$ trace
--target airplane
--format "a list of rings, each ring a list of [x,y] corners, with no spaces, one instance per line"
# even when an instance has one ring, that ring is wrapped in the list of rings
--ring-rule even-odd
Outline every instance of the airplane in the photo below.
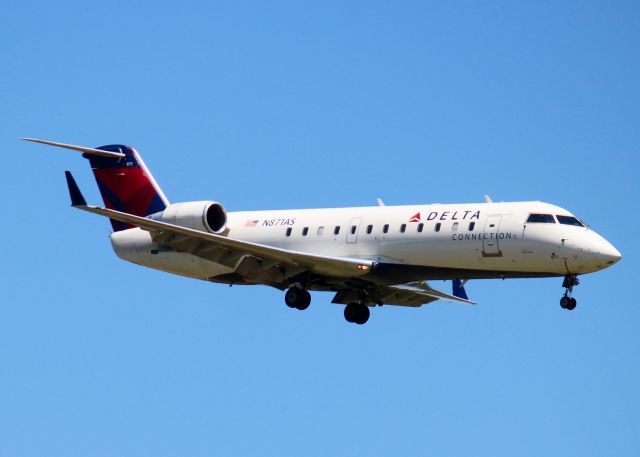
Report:
[[[227,285],[266,285],[285,291],[284,300],[288,307],[304,311],[311,303],[310,291],[334,292],[332,303],[344,304],[344,317],[348,322],[361,325],[368,321],[371,307],[387,305],[417,307],[439,300],[471,304],[464,286],[470,279],[563,277],[561,307],[571,311],[578,305],[572,291],[579,283],[579,276],[607,268],[621,260],[621,254],[614,246],[566,209],[544,202],[494,202],[486,195],[484,203],[430,204],[387,206],[378,198],[378,206],[362,207],[230,212],[217,201],[197,201],[170,203],[136,150],[128,146],[117,144],[91,148],[31,138],[20,139],[81,152],[93,170],[105,207],[88,205],[71,173],[65,172],[71,203],[75,208],[109,218],[113,229],[110,239],[116,255],[132,263],[174,274]],[[451,294],[431,288],[428,280],[451,280]]]

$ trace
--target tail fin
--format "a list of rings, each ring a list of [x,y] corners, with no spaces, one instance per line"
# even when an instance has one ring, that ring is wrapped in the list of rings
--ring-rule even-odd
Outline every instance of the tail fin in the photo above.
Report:
[[[143,217],[164,210],[170,203],[160,188],[135,149],[122,145],[109,145],[96,148],[91,148],[44,140],[29,138],[21,138],[24,140],[82,152],[84,157],[88,159],[92,168],[105,205],[107,208]],[[119,221],[111,220],[114,231],[119,231],[134,227]]]
[[[168,200],[149,171],[142,159],[135,149],[122,145],[109,145],[96,148],[98,150],[125,154],[124,157],[117,158],[99,156],[88,152],[82,155],[89,160],[105,205],[107,208],[139,216],[146,216],[164,210],[169,204]],[[119,231],[132,227],[119,221],[111,220],[114,231]]]

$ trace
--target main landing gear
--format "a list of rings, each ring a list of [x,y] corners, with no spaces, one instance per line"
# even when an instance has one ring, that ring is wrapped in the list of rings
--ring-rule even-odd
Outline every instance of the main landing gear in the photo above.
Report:
[[[350,303],[345,306],[344,312],[344,316],[347,321],[351,323],[355,323],[360,325],[365,324],[368,320],[370,316],[370,312],[369,307],[364,304],[358,303]]]
[[[573,291],[573,287],[579,285],[579,280],[576,275],[567,275],[564,279],[562,286],[565,290],[564,294],[560,301],[560,306],[564,309],[571,310],[575,309],[577,303],[576,299],[571,296]]]
[[[295,308],[299,310],[304,310],[308,308],[311,301],[311,297],[310,293],[306,290],[299,287],[293,287],[288,289],[285,295],[285,303],[291,308]]]
[[[311,295],[307,290],[299,286],[290,287],[285,294],[285,302],[288,307],[300,310],[304,310],[309,307],[311,300]],[[344,309],[344,314],[345,318],[348,322],[360,325],[365,324],[368,320],[370,316],[370,311],[368,306],[360,302],[354,302],[346,305]]]

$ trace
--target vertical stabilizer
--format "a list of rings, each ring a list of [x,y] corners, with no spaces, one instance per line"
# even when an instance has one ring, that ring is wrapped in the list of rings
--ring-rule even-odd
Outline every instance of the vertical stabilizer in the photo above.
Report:
[[[169,202],[135,149],[131,147],[122,145],[109,145],[96,148],[98,150],[124,154],[124,157],[103,157],[89,152],[82,155],[89,160],[92,169],[105,205],[107,208],[139,216],[146,216],[163,210],[168,206]],[[127,224],[119,221],[111,220],[114,231],[119,231],[132,227]]]

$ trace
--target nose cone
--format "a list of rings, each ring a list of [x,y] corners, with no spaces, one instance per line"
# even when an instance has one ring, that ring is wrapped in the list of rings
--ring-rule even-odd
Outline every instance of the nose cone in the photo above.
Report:
[[[590,249],[589,249],[593,264],[596,268],[600,270],[611,266],[620,260],[622,256],[621,254],[612,244],[602,237],[592,232],[592,236],[590,245]]]
[[[608,266],[612,265],[619,261],[622,257],[621,253],[615,248],[612,244],[605,240],[602,246],[598,249],[597,256],[600,261]]]

